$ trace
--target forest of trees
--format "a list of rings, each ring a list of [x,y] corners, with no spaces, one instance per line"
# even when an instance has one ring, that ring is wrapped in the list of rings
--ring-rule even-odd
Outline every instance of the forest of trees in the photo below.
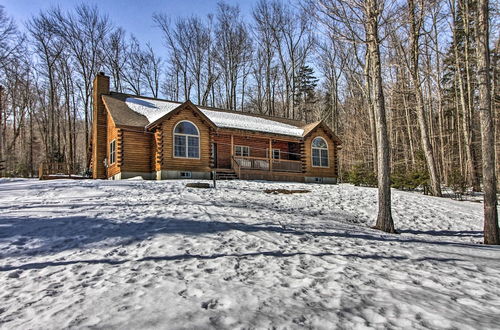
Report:
[[[340,159],[341,180],[375,186],[381,162],[392,165],[384,180],[384,184],[409,189],[418,185],[427,186],[431,194],[440,196],[442,184],[461,190],[481,190],[483,153],[481,149],[479,61],[477,51],[480,38],[478,0],[407,0],[398,2],[374,0],[307,0],[290,5],[286,2],[259,0],[248,15],[243,15],[237,7],[220,1],[209,16],[177,17],[159,13],[152,16],[155,26],[150,33],[163,40],[164,48],[159,52],[126,31],[126,27],[118,27],[98,8],[82,4],[68,11],[55,7],[32,16],[22,27],[0,5],[0,176],[34,176],[41,161],[63,161],[70,164],[74,172],[84,172],[88,165],[92,115],[92,80],[101,70],[111,77],[111,90],[181,101],[189,99],[196,104],[297,119],[309,122],[324,119],[343,141]],[[492,102],[496,160],[500,159],[500,40],[497,3],[490,2],[489,38],[491,83],[488,94]],[[384,122],[388,125],[382,133],[379,124]],[[500,166],[498,160],[495,165],[498,177]]]

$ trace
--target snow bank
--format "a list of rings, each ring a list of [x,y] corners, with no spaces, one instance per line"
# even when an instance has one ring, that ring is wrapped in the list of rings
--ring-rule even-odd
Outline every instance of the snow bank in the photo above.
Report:
[[[394,191],[393,214],[400,235],[390,235],[370,229],[376,217],[376,189],[337,185],[235,181],[218,183],[218,189],[198,189],[185,187],[186,181],[147,181],[1,180],[0,185],[0,290],[0,324],[6,329],[118,328],[141,329],[168,328],[279,328],[356,329],[371,328],[500,329],[500,248],[482,245],[482,205]],[[264,189],[311,190],[308,194],[274,195],[263,193]]]

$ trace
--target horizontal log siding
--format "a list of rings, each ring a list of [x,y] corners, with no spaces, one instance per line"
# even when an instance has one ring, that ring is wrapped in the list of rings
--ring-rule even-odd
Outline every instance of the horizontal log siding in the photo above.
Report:
[[[212,141],[217,144],[217,168],[231,168],[231,136],[222,134],[214,134],[212,137]]]
[[[163,145],[162,170],[195,171],[203,172],[210,171],[210,146],[210,130],[208,124],[203,121],[195,112],[190,109],[186,108],[162,123]],[[178,122],[183,120],[187,120],[193,123],[197,126],[200,133],[200,159],[184,158],[173,158],[173,148],[174,144],[173,137],[173,129]]]
[[[117,174],[121,171],[120,167],[122,159],[121,148],[121,136],[122,132],[116,127],[109,113],[107,113],[107,137],[106,156],[109,165],[107,169],[107,176],[108,178]],[[109,164],[110,156],[110,144],[114,139],[116,142],[116,162],[112,164]]]
[[[133,130],[123,129],[121,145],[122,143],[122,157],[121,168],[122,172],[136,172],[151,173],[151,160],[152,148],[151,141],[153,137],[153,134],[146,132],[142,132],[138,129],[137,131]]]
[[[336,147],[332,139],[323,128],[319,128],[313,132],[305,139],[303,148],[304,156],[303,161],[304,159],[305,166],[306,176],[317,177],[336,177]],[[329,167],[325,168],[312,166],[312,142],[317,136],[323,137],[328,145]]]
[[[289,148],[289,143],[285,141],[273,141],[272,146],[273,149],[279,149],[280,151],[280,159],[289,159],[289,155],[288,152],[290,151]]]
[[[263,138],[244,136],[234,136],[234,146],[238,145],[245,146],[250,146],[250,157],[260,157],[265,158],[269,156],[266,152],[269,148],[269,138]]]

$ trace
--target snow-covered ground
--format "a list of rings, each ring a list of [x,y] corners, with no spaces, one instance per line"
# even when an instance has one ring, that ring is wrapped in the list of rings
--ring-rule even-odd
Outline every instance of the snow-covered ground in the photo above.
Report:
[[[218,189],[185,188],[186,181],[78,181],[64,180],[44,181],[15,179],[0,181],[0,327],[7,329],[103,328],[107,329],[188,328],[274,328],[361,329],[365,328],[500,329],[500,247],[482,246],[482,204],[429,197],[418,194],[393,191],[394,221],[401,235],[388,235],[372,229],[376,213],[376,189],[349,186],[238,181],[218,182]],[[310,189],[311,193],[287,195],[264,194],[263,189]]]

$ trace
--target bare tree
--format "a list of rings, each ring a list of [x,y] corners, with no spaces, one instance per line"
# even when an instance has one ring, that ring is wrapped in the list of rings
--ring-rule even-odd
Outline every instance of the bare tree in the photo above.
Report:
[[[115,91],[122,92],[123,90],[123,74],[127,60],[128,47],[129,47],[125,41],[125,32],[122,28],[118,28],[110,34],[108,39],[104,48],[105,54],[105,65],[108,70],[111,74],[114,87]]]
[[[162,59],[156,55],[153,49],[150,44],[146,44],[146,50],[143,56],[144,58],[144,62],[145,66],[144,71],[144,79],[151,93],[154,98],[158,98],[159,94],[160,78],[162,67]]]
[[[498,219],[495,168],[494,132],[491,101],[490,61],[489,42],[489,0],[478,0],[478,18],[476,23],[477,43],[478,74],[479,82],[479,112],[481,125],[482,147],[483,180],[484,192],[484,244],[491,244],[500,245],[500,234],[498,224]]]
[[[274,107],[275,101],[273,93],[271,91],[273,72],[277,70],[274,63],[276,48],[276,40],[273,28],[273,10],[269,1],[260,0],[256,5],[252,13],[255,22],[254,33],[257,43],[257,48],[256,55],[254,59],[254,78],[257,84],[257,92],[256,101],[259,112],[274,115]]]
[[[379,20],[384,5],[383,1],[375,0],[367,0],[365,3],[365,18],[366,22],[365,27],[366,31],[367,45],[370,61],[370,73],[372,84],[372,93],[375,115],[375,120],[377,128],[378,185],[379,193],[379,207],[377,220],[375,228],[391,233],[395,232],[392,216],[391,207],[390,174],[390,148],[387,131],[387,125],[384,94],[382,83],[382,79],[380,55]]]
[[[188,65],[189,55],[189,38],[191,37],[186,34],[186,28],[183,20],[178,20],[172,28],[171,21],[167,15],[161,14],[155,14],[153,18],[155,22],[162,31],[166,46],[170,52],[170,57],[167,59],[170,61],[171,69],[179,73],[178,77],[181,79],[183,88],[183,99],[189,101],[190,97],[192,85],[192,80],[189,76],[189,69]]]
[[[412,79],[413,87],[415,93],[417,116],[420,129],[421,142],[427,163],[430,179],[432,195],[442,197],[439,174],[436,168],[436,164],[430,139],[427,121],[425,114],[422,87],[422,82],[420,76],[420,37],[422,33],[422,29],[425,9],[423,0],[419,0],[417,5],[414,0],[407,0],[410,31],[410,56],[409,67]]]
[[[142,90],[144,83],[144,77],[146,65],[145,55],[141,48],[141,46],[139,42],[135,36],[131,36],[129,48],[127,54],[127,59],[124,70],[122,76],[123,80],[126,85],[128,90],[137,95],[142,95]]]
[[[75,69],[78,74],[80,82],[78,85],[84,112],[85,142],[85,148],[86,160],[90,159],[89,147],[90,145],[90,134],[91,112],[93,80],[96,75],[102,68],[104,61],[104,53],[103,51],[104,43],[111,29],[108,17],[100,13],[97,8],[83,4],[75,7],[74,12],[64,12],[58,8],[51,9],[49,12],[51,23],[56,30],[57,34],[61,37],[75,62]]]
[[[295,118],[295,101],[294,99],[296,92],[295,80],[298,69],[303,66],[314,44],[314,40],[313,36],[310,32],[311,22],[307,11],[302,8],[297,12],[293,11],[282,2],[276,0],[270,2],[268,11],[271,12],[271,19],[266,22],[271,25],[272,35],[280,64],[282,77],[284,81],[285,91],[284,96],[286,117]]]
[[[368,80],[368,92],[370,104],[374,111],[374,120],[376,128],[378,191],[378,214],[375,228],[391,233],[395,232],[391,209],[390,172],[390,147],[387,129],[386,109],[382,78],[382,68],[380,47],[381,43],[380,32],[380,22],[388,19],[384,1],[377,0],[353,1],[318,0],[311,5],[323,14],[322,20],[328,28],[332,29],[331,34],[337,35],[340,40],[347,40],[353,43],[366,45],[365,73]]]
[[[216,32],[216,54],[217,63],[220,68],[224,83],[225,93],[225,99],[224,104],[226,108],[235,110],[237,107],[237,91],[238,83],[243,77],[243,72],[245,65],[251,58],[252,46],[247,27],[241,20],[239,8],[228,5],[224,3],[219,3],[216,17],[217,21]]]
[[[48,105],[48,123],[45,134],[47,138],[45,143],[46,157],[53,162],[53,157],[61,151],[56,148],[56,122],[58,118],[56,113],[58,105],[57,102],[57,94],[56,71],[58,61],[64,50],[64,43],[59,39],[54,25],[49,15],[42,13],[40,15],[31,19],[27,26],[32,38],[35,48],[37,54],[40,58],[42,62],[42,69],[48,80],[48,92],[49,96]]]

